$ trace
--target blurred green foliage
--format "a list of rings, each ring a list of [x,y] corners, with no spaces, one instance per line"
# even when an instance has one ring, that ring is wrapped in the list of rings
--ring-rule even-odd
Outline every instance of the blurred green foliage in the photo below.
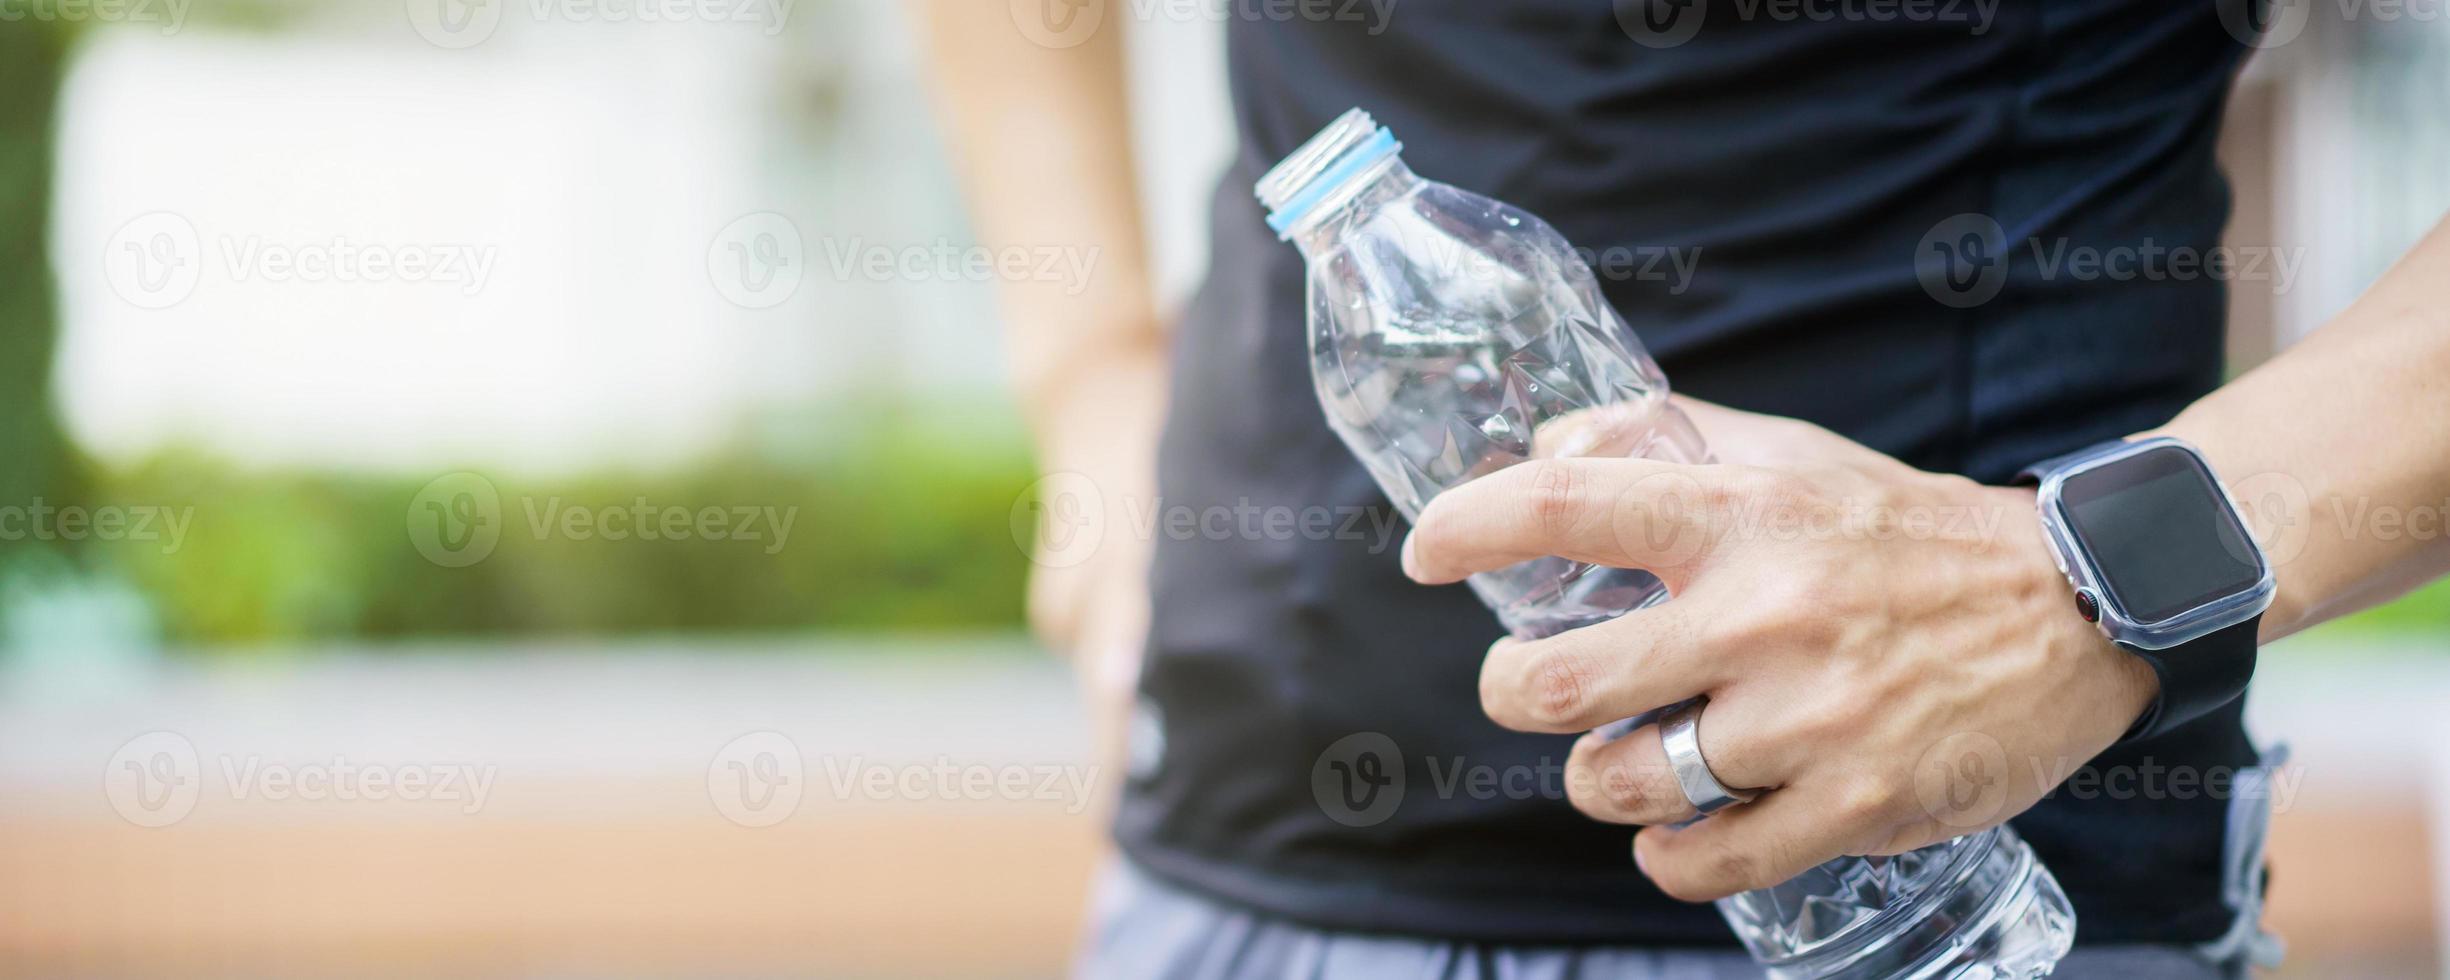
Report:
[[[411,537],[420,491],[441,474],[395,477],[247,471],[196,454],[172,453],[105,476],[94,503],[129,508],[193,508],[185,538],[174,545],[165,533],[91,544],[94,563],[133,582],[152,599],[169,644],[241,649],[314,640],[479,634],[606,635],[694,631],[979,629],[1019,627],[1028,560],[1011,533],[1013,511],[1033,478],[1025,452],[951,448],[918,434],[888,430],[801,462],[781,463],[738,452],[671,474],[606,473],[552,480],[486,475],[499,494],[499,541],[473,565],[448,568],[427,559]],[[624,529],[642,505],[654,509],[756,508],[753,539],[608,537],[598,529],[572,534],[554,518],[575,509],[621,513],[613,520]],[[787,533],[771,533],[765,509],[791,518]]]
[[[94,503],[129,510],[162,508],[187,513],[184,538],[173,542],[158,526],[147,537],[88,542],[88,561],[131,582],[147,595],[171,646],[234,651],[320,641],[475,635],[593,635],[804,630],[895,631],[1018,629],[1028,562],[1015,536],[1026,531],[1032,467],[1022,448],[982,451],[890,423],[876,433],[810,461],[781,462],[738,451],[676,473],[603,473],[552,480],[491,476],[501,537],[484,559],[460,568],[435,564],[415,544],[421,491],[443,474],[389,477],[244,470],[202,455],[176,452],[101,477]],[[756,508],[752,539],[608,539],[600,531],[571,535],[554,517],[572,510],[637,512],[641,502],[653,509]],[[2323,626],[2322,634],[2345,641],[2450,636],[2450,579],[2394,603]],[[765,508],[790,516],[787,534],[769,534]]]
[[[2316,628],[2325,635],[2346,638],[2376,638],[2396,636],[2428,636],[2440,639],[2450,648],[2450,578],[2445,578],[2418,589],[2393,602],[2339,619]]]
[[[68,32],[47,21],[0,21],[0,149],[0,500],[25,500],[40,496],[58,499],[75,494],[79,467],[58,428],[53,410],[51,375],[56,334],[56,298],[48,252],[53,184],[52,177],[58,89],[69,44]],[[0,543],[0,566],[17,556]]]

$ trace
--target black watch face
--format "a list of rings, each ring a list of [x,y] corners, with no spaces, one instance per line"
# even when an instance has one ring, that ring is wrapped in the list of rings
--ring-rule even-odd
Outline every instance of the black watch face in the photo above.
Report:
[[[2260,556],[2207,468],[2189,451],[2165,445],[2067,477],[2061,484],[2061,510],[2077,542],[2089,555],[2108,593],[2130,619],[2140,623],[2158,622],[2257,585],[2263,573]]]

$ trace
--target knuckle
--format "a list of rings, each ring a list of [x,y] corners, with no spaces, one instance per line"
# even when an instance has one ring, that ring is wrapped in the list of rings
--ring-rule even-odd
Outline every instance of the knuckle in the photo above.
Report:
[[[1529,462],[1527,502],[1529,516],[1538,532],[1552,536],[1565,534],[1575,526],[1579,513],[1583,479],[1576,466],[1567,461],[1551,459]]]
[[[1629,815],[1641,812],[1655,796],[1633,767],[1621,763],[1601,767],[1597,784],[1601,797],[1613,811]]]
[[[1859,777],[1849,781],[1838,793],[1833,809],[1838,820],[1843,823],[1855,825],[1874,825],[1883,823],[1896,811],[1900,801],[1908,795],[1886,780],[1864,777]]]
[[[1736,648],[1774,645],[1782,649],[1830,650],[1856,622],[1857,610],[1844,590],[1831,586],[1810,568],[1788,568],[1772,573],[1749,585],[1749,592],[1728,605],[1722,615],[1707,625],[1714,641]]]
[[[1703,902],[1760,886],[1760,861],[1727,841],[1716,841],[1703,846],[1702,852],[1679,860],[1652,861],[1652,879],[1661,891],[1680,901]]]
[[[1569,781],[1569,796],[1580,811],[1602,818],[1635,823],[1668,818],[1685,807],[1681,792],[1664,779],[1664,775],[1637,764],[1618,761],[1594,765],[1580,777]]]
[[[1742,891],[1756,886],[1760,875],[1760,862],[1753,854],[1725,844],[1713,845],[1706,862],[1707,885],[1722,891]]]
[[[1707,501],[1711,506],[1711,513],[1730,517],[1765,507],[1776,507],[1790,503],[1796,496],[1795,485],[1801,482],[1779,471],[1760,467],[1744,467],[1731,474],[1729,478],[1712,486]]]
[[[1776,501],[1787,494],[1788,482],[1783,471],[1759,466],[1745,466],[1730,474],[1731,478],[1718,488],[1727,500],[1734,501],[1766,499]]]
[[[1874,835],[1866,839],[1869,846],[1861,848],[1865,856],[1893,856],[1915,850],[1955,835],[1951,833],[1940,833],[1935,836],[1928,827],[1907,824],[1881,835]]]
[[[1797,617],[1790,605],[1775,596],[1773,586],[1763,585],[1751,597],[1730,604],[1717,615],[1697,626],[1708,649],[1726,651],[1749,650],[1766,645],[1771,640],[1782,635]]]
[[[1789,580],[1775,589],[1771,604],[1777,611],[1776,629],[1791,642],[1810,648],[1827,650],[1835,647],[1847,630],[1858,622],[1846,596],[1811,579],[1799,577]]]
[[[1568,728],[1581,727],[1589,708],[1596,679],[1593,667],[1585,657],[1572,651],[1556,650],[1537,655],[1531,661],[1529,676],[1529,698],[1524,707],[1529,720],[1543,726]]]
[[[1777,736],[1789,744],[1806,745],[1826,745],[1835,743],[1849,734],[1862,731],[1864,709],[1853,699],[1840,697],[1823,699],[1793,706],[1776,721]]]
[[[1819,489],[1829,479],[1786,470],[1760,469],[1751,472],[1743,483],[1746,492],[1755,502],[1758,513],[1775,515],[1784,522],[1794,525],[1808,525],[1816,519],[1828,517],[1829,505]]]

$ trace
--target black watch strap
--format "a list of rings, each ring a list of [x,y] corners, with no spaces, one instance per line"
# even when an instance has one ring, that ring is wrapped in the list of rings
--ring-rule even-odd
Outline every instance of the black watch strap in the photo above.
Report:
[[[2160,650],[2146,650],[2120,643],[2120,647],[2146,661],[2159,679],[2159,693],[2122,739],[2121,744],[2152,738],[2170,731],[2233,702],[2245,693],[2256,668],[2260,615],[2181,644]]]

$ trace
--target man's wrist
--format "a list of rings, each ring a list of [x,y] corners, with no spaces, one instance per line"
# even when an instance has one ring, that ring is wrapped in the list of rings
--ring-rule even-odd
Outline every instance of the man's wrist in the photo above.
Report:
[[[2084,675],[2095,680],[2085,707],[2098,707],[2086,715],[2101,718],[2101,730],[2112,743],[2127,738],[2161,700],[2161,678],[2149,662],[2117,644],[2084,616],[2041,524],[2034,489],[2021,487],[1999,488],[2003,505],[2014,509],[2003,527],[2012,528],[2009,551],[2022,570],[2035,604],[2034,615],[2053,657],[2075,661]]]
[[[1130,386],[1135,379],[1166,372],[1168,333],[1155,316],[1099,318],[1103,326],[1073,331],[1054,329],[1015,329],[1008,334],[1018,346],[1025,337],[1046,338],[1015,352],[1009,376],[1025,417],[1036,427],[1043,428],[1064,417],[1081,414],[1085,407],[1110,401],[1118,384]]]

